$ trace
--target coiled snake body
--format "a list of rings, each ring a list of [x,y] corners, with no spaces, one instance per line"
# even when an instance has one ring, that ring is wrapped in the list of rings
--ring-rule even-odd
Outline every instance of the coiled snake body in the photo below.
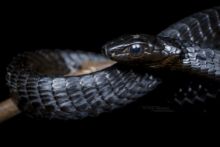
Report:
[[[177,92],[172,99],[172,103],[181,106],[186,102],[194,104],[195,100],[200,100],[204,102],[204,99],[212,98],[216,99],[220,92],[219,82],[220,74],[220,43],[219,39],[220,25],[220,7],[212,8],[195,14],[180,21],[164,30],[155,37],[144,35],[130,35],[121,37],[106,44],[103,49],[105,54],[114,60],[131,65],[141,65],[150,70],[143,73],[132,68],[122,67],[118,64],[114,64],[104,69],[94,72],[81,75],[76,72],[82,68],[82,62],[91,62],[89,61],[101,62],[110,61],[106,57],[92,53],[76,52],[68,50],[58,50],[54,51],[46,50],[42,50],[34,52],[27,52],[15,57],[7,69],[7,83],[10,88],[11,94],[16,98],[15,100],[20,108],[34,116],[47,118],[68,119],[78,119],[90,116],[95,116],[103,112],[110,111],[116,108],[121,107],[136,100],[146,94],[155,89],[163,80],[157,70],[161,68],[179,71],[189,71],[187,74],[191,73],[197,76],[204,76],[205,81],[211,81],[204,85],[202,81],[194,82],[190,81],[185,86],[187,92],[182,88],[180,93]],[[157,73],[153,74],[156,68]],[[74,74],[67,75],[71,72]],[[183,93],[186,95],[179,95]]]

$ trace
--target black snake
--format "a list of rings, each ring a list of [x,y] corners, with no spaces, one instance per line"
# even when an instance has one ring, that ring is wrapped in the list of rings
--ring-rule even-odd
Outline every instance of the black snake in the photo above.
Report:
[[[100,62],[110,61],[107,57],[93,53],[87,53],[79,51],[63,50],[41,50],[34,52],[26,52],[15,57],[7,68],[7,83],[13,96],[21,109],[36,117],[40,117],[54,119],[77,119],[84,118],[88,116],[95,116],[107,111],[124,106],[129,103],[133,102],[156,88],[163,80],[161,72],[168,70],[168,74],[173,72],[169,70],[185,72],[183,74],[193,74],[189,77],[198,77],[198,81],[188,81],[186,86],[175,93],[171,103],[178,107],[171,107],[172,110],[176,110],[187,102],[193,105],[196,100],[204,101],[209,98],[216,99],[219,97],[220,89],[219,85],[220,71],[220,51],[218,50],[220,46],[219,38],[220,26],[220,8],[216,7],[192,15],[178,22],[164,30],[155,37],[144,35],[128,35],[107,43],[104,47],[104,53],[112,59],[127,65],[136,66],[143,65],[147,69],[144,73],[132,68],[123,66],[120,63],[114,64],[107,68],[94,72],[81,75],[68,75],[69,71],[73,73],[82,68],[82,63],[91,61]]]

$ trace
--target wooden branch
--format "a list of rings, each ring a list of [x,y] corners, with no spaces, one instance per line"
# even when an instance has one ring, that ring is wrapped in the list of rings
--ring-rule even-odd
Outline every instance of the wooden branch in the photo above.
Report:
[[[15,116],[20,113],[20,110],[19,109],[12,99],[13,98],[10,98],[0,103],[0,123],[6,120]]]

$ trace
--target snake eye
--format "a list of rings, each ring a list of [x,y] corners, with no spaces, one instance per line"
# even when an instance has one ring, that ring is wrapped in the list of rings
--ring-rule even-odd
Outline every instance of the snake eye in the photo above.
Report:
[[[138,56],[142,54],[144,50],[143,46],[142,46],[139,44],[135,44],[131,45],[129,49],[131,54],[131,55],[136,56]]]

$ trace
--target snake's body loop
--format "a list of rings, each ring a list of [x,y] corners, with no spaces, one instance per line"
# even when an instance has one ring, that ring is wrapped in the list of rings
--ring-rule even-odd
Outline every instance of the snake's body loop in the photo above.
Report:
[[[109,61],[109,59],[103,56],[91,53],[75,52],[68,50],[63,51],[59,50],[54,51],[48,50],[41,50],[43,51],[29,52],[16,56],[7,69],[7,83],[10,88],[11,93],[14,97],[20,108],[34,116],[46,118],[69,119],[77,119],[84,118],[88,116],[95,116],[103,112],[110,111],[128,104],[145,95],[156,88],[161,83],[162,79],[159,74],[154,74],[150,72],[141,72],[131,69],[123,68],[116,64],[104,69],[94,72],[81,75],[76,72],[82,68],[82,63],[93,61],[98,62]],[[158,65],[170,65],[177,66],[173,63],[181,63],[183,67],[191,72],[195,71],[199,74],[204,73],[208,77],[215,76],[213,83],[217,82],[220,74],[220,53],[219,49],[220,15],[220,7],[212,8],[195,14],[180,21],[169,27],[157,35],[156,38],[144,35],[127,36],[113,41],[105,45],[105,54],[113,59],[132,62],[139,61],[147,66],[158,67]],[[178,106],[182,106],[186,103],[194,104],[197,101],[205,103],[208,98],[217,98],[220,92],[219,84],[211,85],[212,82],[204,85],[203,82],[189,82],[186,86],[181,88],[174,96],[172,100]],[[168,58],[168,55],[172,55],[172,58]],[[112,49],[110,53],[108,49]]]

